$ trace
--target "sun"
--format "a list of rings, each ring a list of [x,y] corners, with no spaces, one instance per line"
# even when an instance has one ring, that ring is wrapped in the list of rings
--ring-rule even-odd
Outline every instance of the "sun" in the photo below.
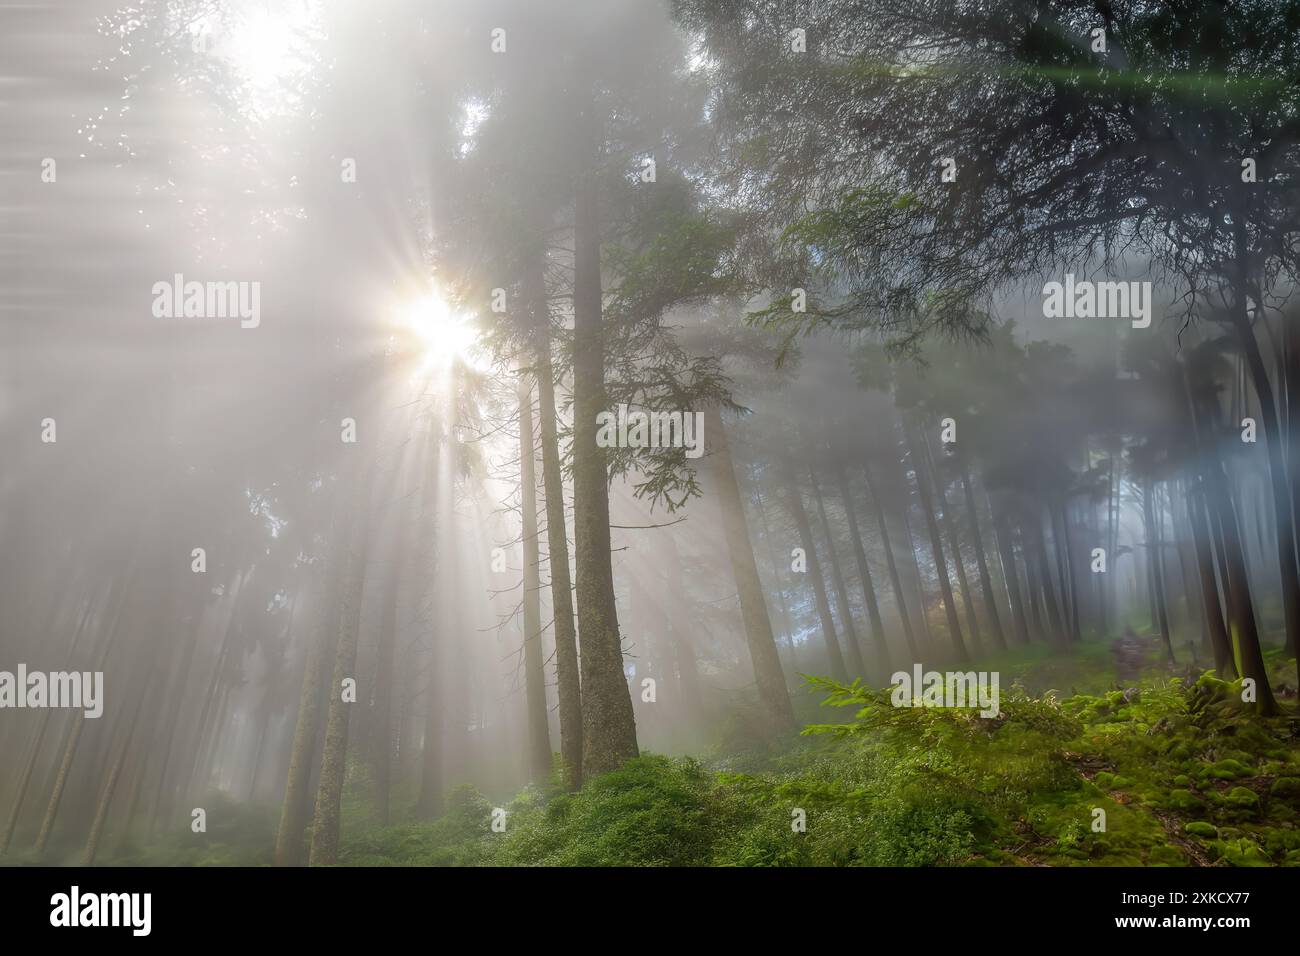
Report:
[[[216,51],[233,65],[243,81],[245,101],[259,114],[275,113],[287,105],[290,78],[310,68],[310,46],[319,36],[321,17],[319,0],[235,0],[228,8],[228,18],[219,25]]]
[[[422,356],[418,374],[426,375],[448,371],[456,362],[477,369],[484,367],[484,358],[480,344],[478,331],[470,317],[455,312],[443,297],[435,292],[429,292],[400,305],[398,318],[405,332],[413,336]]]

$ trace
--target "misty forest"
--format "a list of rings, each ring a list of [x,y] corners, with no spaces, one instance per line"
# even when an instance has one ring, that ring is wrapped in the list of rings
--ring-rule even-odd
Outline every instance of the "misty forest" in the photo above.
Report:
[[[0,863],[15,865],[1251,866],[1300,864],[1300,738],[1296,662],[1300,614],[1300,97],[1300,1],[1263,0],[50,0],[0,9]]]

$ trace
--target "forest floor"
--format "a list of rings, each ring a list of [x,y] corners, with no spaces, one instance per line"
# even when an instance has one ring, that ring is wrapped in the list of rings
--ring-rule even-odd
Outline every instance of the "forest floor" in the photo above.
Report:
[[[1240,685],[1162,665],[1160,648],[1148,642],[1148,662],[1137,677],[1118,684],[1108,642],[1077,643],[1059,655],[1045,647],[1021,649],[972,666],[1001,672],[1001,714],[984,720],[969,710],[893,708],[881,692],[843,688],[836,707],[821,707],[826,687],[811,688],[797,703],[805,732],[762,745],[737,736],[705,758],[644,755],[615,772],[589,782],[578,795],[534,786],[496,803],[469,786],[451,792],[445,815],[432,822],[364,828],[345,819],[342,865],[689,865],[693,866],[810,865],[1300,865],[1300,717],[1297,713],[1295,662],[1274,651],[1267,656],[1283,715],[1262,720],[1241,703]],[[148,849],[124,847],[105,863],[256,864],[269,862],[274,820],[272,809],[241,808],[206,836]],[[359,807],[365,800],[363,781],[350,787],[347,803]],[[506,810],[504,833],[491,830],[494,806]]]

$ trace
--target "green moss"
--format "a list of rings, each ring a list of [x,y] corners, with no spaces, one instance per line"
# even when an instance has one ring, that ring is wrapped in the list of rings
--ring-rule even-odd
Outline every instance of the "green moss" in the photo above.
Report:
[[[1215,779],[1230,780],[1253,776],[1253,771],[1238,760],[1234,759],[1224,759],[1217,762],[1207,768],[1207,775]]]
[[[1269,866],[1271,861],[1259,846],[1249,839],[1242,838],[1234,840],[1220,840],[1213,845],[1213,849],[1217,851],[1217,857],[1232,866]]]
[[[1203,842],[1212,859],[1231,865],[1300,864],[1300,750],[1290,742],[1289,714],[1266,721],[1240,703],[1239,685],[1206,675],[1189,684],[1157,670],[1126,693],[1113,689],[1113,664],[1104,641],[1080,646],[1080,660],[1036,648],[1008,653],[985,665],[1003,673],[1002,713],[990,721],[963,710],[894,708],[880,691],[811,680],[830,709],[797,740],[753,741],[735,724],[712,762],[647,755],[590,782],[577,795],[531,787],[495,803],[470,787],[449,794],[446,814],[436,821],[377,828],[371,824],[364,785],[348,790],[341,862],[352,865],[761,866],[1075,865],[1176,866],[1193,862],[1169,837],[1180,830]],[[213,863],[244,859],[219,840],[186,849],[191,858]],[[507,809],[505,832],[491,831],[493,805]],[[276,816],[268,813],[260,825],[271,840]],[[815,713],[806,695],[796,702],[802,712]],[[1062,696],[1051,687],[1085,690]]]
[[[1281,799],[1300,799],[1300,778],[1292,777],[1278,777],[1272,784],[1270,788],[1270,796]]]

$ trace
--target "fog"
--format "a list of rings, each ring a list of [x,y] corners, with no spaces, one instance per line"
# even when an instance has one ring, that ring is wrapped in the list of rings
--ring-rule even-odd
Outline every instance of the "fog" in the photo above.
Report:
[[[1275,711],[1264,662],[1293,656],[1295,410],[1288,260],[1249,301],[1261,374],[1233,332],[1233,305],[1135,230],[1032,255],[990,227],[987,245],[1020,271],[933,242],[950,225],[958,248],[995,159],[963,159],[952,203],[910,247],[898,222],[867,243],[867,211],[800,228],[800,214],[835,207],[841,187],[904,166],[884,134],[831,158],[804,128],[830,123],[846,143],[867,123],[836,99],[870,94],[837,78],[816,109],[778,57],[762,82],[744,44],[779,4],[613,2],[220,0],[57,0],[0,11],[0,672],[102,674],[102,715],[0,686],[0,855],[15,863],[197,862],[186,846],[240,847],[226,861],[295,864],[357,861],[356,841],[389,827],[436,821],[481,793],[488,807],[586,786],[639,754],[692,755],[726,768],[826,717],[802,674],[886,688],[915,665],[982,671],[1011,651],[1041,646],[1060,659],[1102,660],[1126,633],[1141,641],[1162,677],[1254,676]],[[1151,327],[1117,316],[1045,318],[1043,286],[1066,276],[1153,283]],[[657,448],[594,423],[620,406],[682,422]],[[1071,679],[1006,665],[1002,685],[1069,693]],[[920,302],[965,295],[963,317],[901,304],[905,286]],[[863,25],[843,43],[888,44],[884,26]],[[790,229],[809,228],[805,254],[789,253]],[[810,57],[826,38],[808,12]]]

